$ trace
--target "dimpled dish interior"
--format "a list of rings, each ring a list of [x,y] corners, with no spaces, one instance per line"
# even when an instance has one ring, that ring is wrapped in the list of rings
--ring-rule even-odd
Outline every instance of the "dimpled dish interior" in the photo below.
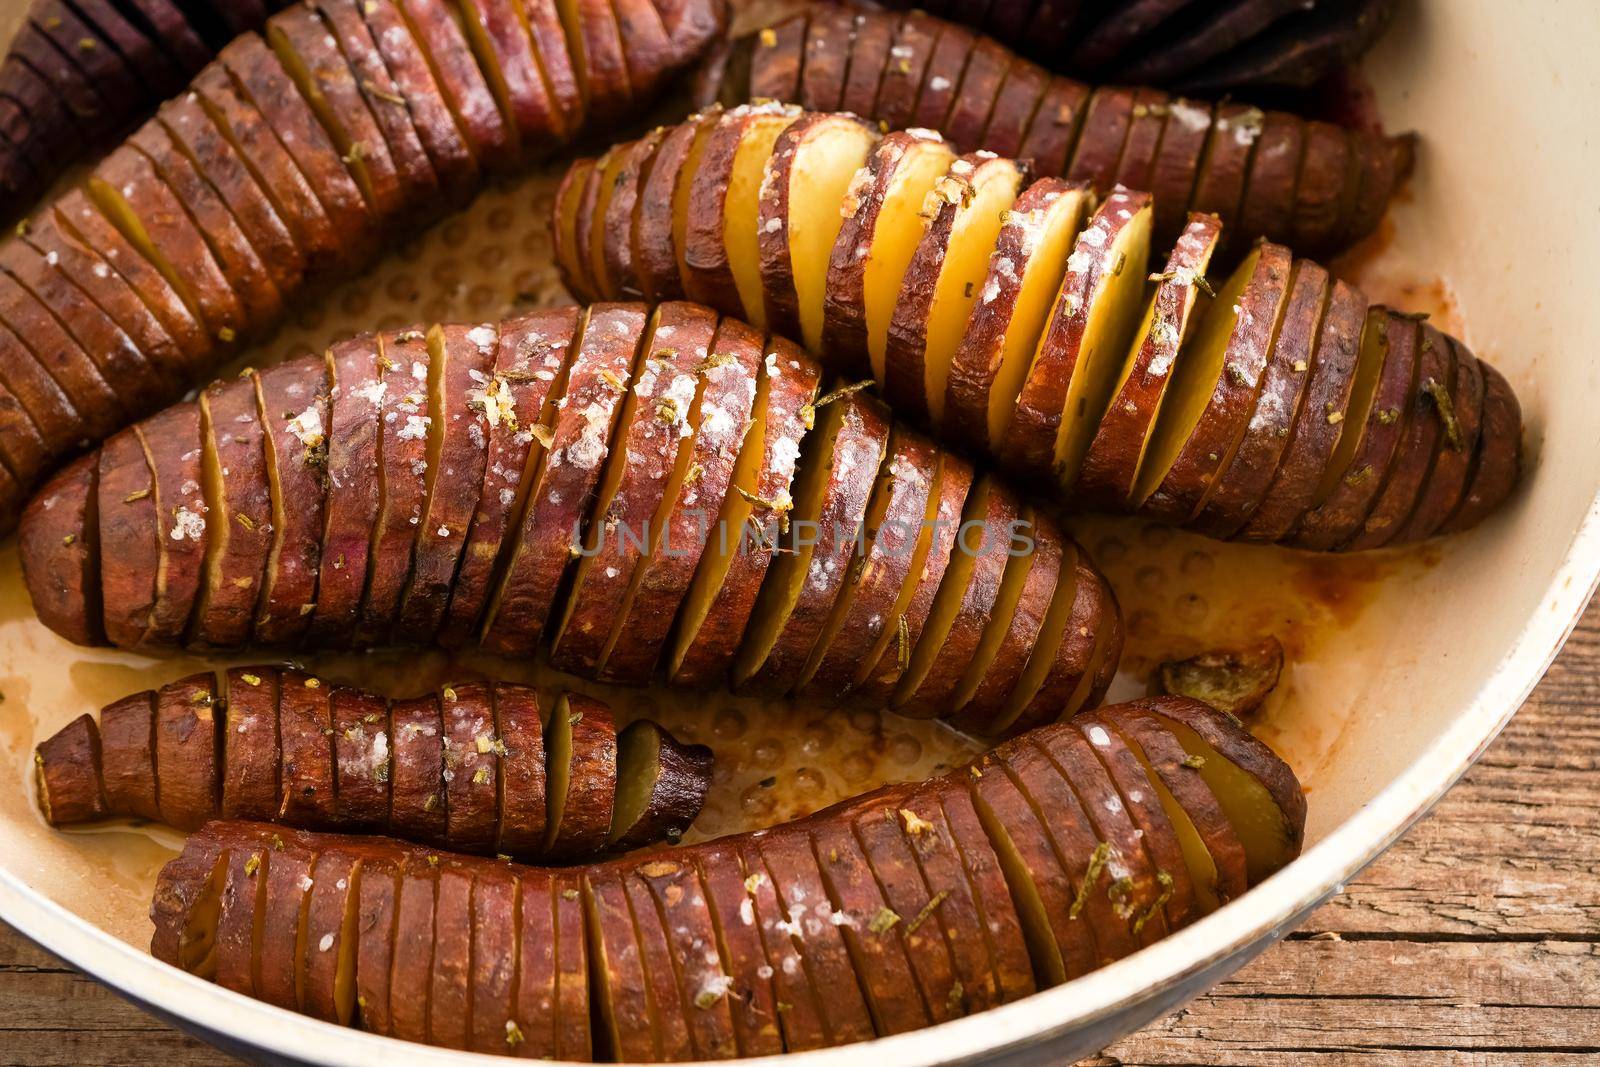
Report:
[[[1377,299],[1426,312],[1507,373],[1527,418],[1526,475],[1509,505],[1470,533],[1412,551],[1330,558],[1214,543],[1134,521],[1082,520],[1074,530],[1112,579],[1128,620],[1129,648],[1113,698],[1137,693],[1154,662],[1271,632],[1282,640],[1293,662],[1257,729],[1293,766],[1309,793],[1308,845],[1303,856],[1238,902],[1145,950],[1072,983],[974,1017],[882,1041],[792,1056],[797,1067],[827,1064],[1059,1063],[1094,1051],[1224,977],[1289,930],[1428,809],[1517,710],[1580,614],[1600,571],[1600,450],[1594,447],[1594,397],[1600,394],[1600,303],[1592,296],[1592,251],[1600,245],[1600,205],[1592,192],[1600,158],[1590,107],[1600,96],[1600,8],[1583,0],[1517,6],[1489,0],[1416,0],[1364,66],[1387,128],[1422,133],[1416,175],[1377,236],[1337,264]],[[214,665],[71,647],[33,619],[12,539],[0,558],[0,917],[59,956],[177,1024],[257,1062],[364,1065],[401,1052],[410,1064],[457,1063],[478,1057],[389,1041],[274,1009],[160,964],[149,956],[146,910],[155,873],[180,843],[171,831],[123,826],[60,834],[46,827],[30,796],[32,746],[71,719],[126,693]],[[887,781],[924,777],[971,755],[971,744],[931,723],[805,705],[571,684],[612,699],[622,719],[647,713],[717,751],[718,773],[695,839],[777,822]],[[475,321],[565,300],[553,273],[545,223],[561,163],[486,192],[466,211],[397,249],[376,268],[324,294],[239,361],[259,366],[362,329],[397,327],[414,320]],[[365,682],[402,695],[479,672],[520,680],[553,681],[544,668],[430,654],[312,658],[308,666],[338,681]],[[13,2],[0,15],[0,40],[8,39],[25,5]]]

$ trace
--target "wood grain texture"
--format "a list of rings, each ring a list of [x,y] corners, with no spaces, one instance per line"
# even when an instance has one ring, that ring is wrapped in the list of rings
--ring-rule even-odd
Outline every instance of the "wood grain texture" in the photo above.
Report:
[[[1231,980],[1143,1030],[1117,1042],[1081,1067],[1205,1064],[1422,1067],[1594,1063],[1600,1055],[1600,700],[1600,607],[1592,607],[1544,681],[1501,738],[1429,817],[1295,933]],[[232,1061],[165,1026],[0,925],[0,1061],[23,1066],[149,1064],[189,1067]]]

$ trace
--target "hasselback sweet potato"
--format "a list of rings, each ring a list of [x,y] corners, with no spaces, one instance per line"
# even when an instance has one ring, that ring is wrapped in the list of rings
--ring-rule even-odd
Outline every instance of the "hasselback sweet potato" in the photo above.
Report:
[[[238,342],[276,325],[286,304],[318,279],[356,268],[382,246],[464,201],[490,177],[550,154],[592,122],[618,115],[658,92],[722,32],[724,0],[630,0],[623,10],[626,35],[611,4],[524,0],[322,0],[266,15],[286,5],[146,2],[152,13],[133,28],[112,25],[123,4],[46,1],[0,72],[0,183],[6,205],[25,206],[77,148],[102,146],[141,108],[187,85],[74,188],[19,222],[0,247],[8,281],[0,287],[0,533],[14,527],[22,501],[62,459],[175,398],[232,354]],[[152,83],[154,61],[132,48],[136,39],[168,56],[171,77]],[[447,514],[422,532],[430,560],[449,564],[427,533],[455,521]],[[175,47],[187,28],[195,48]]]
[[[1061,73],[1129,83],[1147,83],[1199,94],[1276,97],[1308,88],[1366,52],[1388,28],[1399,5],[1393,0],[1227,0],[1198,4],[1182,0],[1127,0],[1106,4],[1061,3],[1057,0],[1005,0],[988,5],[946,4],[931,8],[995,37]],[[909,8],[909,0],[883,0],[883,7]]]
[[[159,877],[152,909],[154,955],[233,989],[378,1033],[514,1056],[641,1061],[731,1058],[844,1044],[964,1016],[1074,978],[1189,925],[1297,856],[1305,819],[1304,798],[1290,768],[1224,714],[1186,698],[1158,698],[1104,708],[1091,718],[1039,728],[940,778],[883,788],[781,826],[708,842],[623,856],[568,873],[443,853],[391,840],[322,834],[255,822],[215,822],[195,833]],[[89,739],[79,730],[60,745],[80,750]]]
[[[1259,241],[1225,278],[1212,278],[1228,225],[1214,214],[1190,213],[1165,259],[1156,259],[1162,199],[1118,186],[1089,212],[1087,187],[1047,178],[1019,190],[1017,164],[981,153],[964,157],[926,130],[885,135],[837,198],[842,227],[832,211],[762,202],[760,228],[785,239],[793,269],[760,273],[761,305],[792,309],[817,353],[838,374],[873,376],[891,406],[1029,483],[1053,485],[1072,504],[1157,518],[1221,538],[1286,543],[1318,550],[1353,550],[1408,543],[1471,525],[1504,499],[1520,464],[1521,421],[1508,387],[1460,343],[1407,313],[1369,305],[1359,293],[1280,244]],[[584,300],[616,297],[596,277],[565,271],[568,287]],[[657,277],[654,291],[668,297],[689,287],[688,273]],[[561,264],[573,230],[557,210],[552,232]],[[712,298],[730,314],[751,301],[727,285]],[[1208,197],[1236,196],[1238,174],[1216,177]],[[1305,225],[1326,228],[1326,201],[1302,214]],[[826,269],[824,293],[798,284],[806,272]],[[740,227],[730,217],[721,231],[729,262]],[[784,116],[802,134],[823,125],[812,115]],[[700,118],[661,136],[663,145],[706,121]],[[677,184],[695,186],[699,175],[682,172]],[[702,242],[696,253],[704,262],[716,257]],[[639,240],[646,216],[639,214],[631,238]],[[777,176],[785,165],[774,157],[766,173]]]
[[[147,0],[133,4],[120,0],[32,0],[21,28],[0,68],[0,93],[10,112],[0,132],[0,189],[6,190],[10,216],[36,198],[73,162],[104,148],[178,89],[233,35],[258,28],[270,12],[288,5],[282,0],[245,4],[204,0],[179,5],[168,0]],[[91,104],[72,108],[71,121],[34,94],[42,83],[54,98]]]
[[[1157,89],[1095,88],[1047,72],[986,37],[919,12],[865,12],[844,15],[834,4],[820,3],[756,34],[730,42],[706,61],[697,86],[697,105],[738,105],[753,99],[779,100],[815,111],[850,110],[892,128],[913,127],[941,131],[959,153],[986,150],[1034,162],[1039,174],[1089,182],[1102,195],[1119,184],[1150,190],[1165,205],[1156,236],[1163,244],[1176,238],[1188,211],[1217,212],[1224,220],[1234,256],[1259,237],[1289,243],[1308,256],[1330,255],[1366,235],[1378,223],[1373,207],[1386,203],[1410,169],[1411,138],[1391,138],[1240,104],[1190,101]],[[1274,145],[1316,141],[1328,150],[1293,153],[1292,173],[1284,173],[1282,153],[1264,151],[1269,131]],[[876,93],[854,94],[851,106],[839,103],[847,80],[877,85]],[[1295,222],[1316,207],[1322,212],[1316,225]],[[952,5],[952,14],[987,10],[981,5]],[[838,57],[839,63],[818,63],[817,57]]]
[[[574,695],[556,700],[547,723],[535,690],[508,683],[454,685],[425,697],[404,701],[329,683],[297,671],[262,666],[229,669],[221,681],[205,673],[117,701],[96,719],[86,713],[37,746],[37,795],[45,818],[57,827],[113,817],[155,818],[186,831],[218,818],[263,820],[294,828],[375,832],[463,852],[538,858],[559,854],[570,859],[677,839],[697,818],[711,780],[712,756],[703,746],[685,745],[649,719],[628,724],[620,747],[607,705]],[[128,789],[127,769],[142,766],[160,812]],[[558,716],[582,717],[588,728],[577,731]],[[551,826],[550,835],[530,833],[530,822]]]
[[[473,645],[520,656],[548,646],[557,665],[583,676],[643,684],[660,664],[678,685],[814,695],[958,720],[972,733],[999,734],[1098,704],[1119,659],[1123,633],[1110,586],[1054,522],[902,422],[854,383],[823,390],[821,367],[794,346],[695,304],[671,302],[538,312],[502,323],[389,331],[216,385],[115,437],[105,450],[66,469],[25,513],[21,555],[41,619],[74,641],[142,648],[410,644]],[[627,828],[598,819],[584,838]],[[425,737],[423,760],[438,762],[437,741]]]

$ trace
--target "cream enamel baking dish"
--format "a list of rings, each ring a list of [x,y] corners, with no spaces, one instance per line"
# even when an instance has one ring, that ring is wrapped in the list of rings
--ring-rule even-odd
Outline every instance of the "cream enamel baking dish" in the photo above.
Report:
[[[1159,613],[1176,590],[1210,600],[1204,631],[1225,639],[1250,626],[1246,603],[1304,621],[1307,636],[1266,729],[1310,788],[1309,847],[1299,860],[1239,901],[1161,943],[1080,980],[976,1017],[875,1043],[788,1057],[795,1067],[851,1064],[1060,1063],[1096,1050],[1220,980],[1281,937],[1423,814],[1496,735],[1539,679],[1583,609],[1600,573],[1600,450],[1594,446],[1594,397],[1600,394],[1600,302],[1593,294],[1592,250],[1600,247],[1600,145],[1591,111],[1600,97],[1600,6],[1580,0],[1511,5],[1491,0],[1417,0],[1366,65],[1388,128],[1421,130],[1423,142],[1411,190],[1393,210],[1383,253],[1351,268],[1377,297],[1445,313],[1473,349],[1503,369],[1519,393],[1528,426],[1528,474],[1508,507],[1475,532],[1409,556],[1322,564],[1274,551],[1212,546],[1134,526],[1094,523],[1079,531],[1106,566],[1130,614]],[[159,964],[145,954],[138,893],[174,840],[142,834],[53,835],[30,806],[25,778],[33,744],[76,714],[194,666],[69,648],[33,621],[10,545],[0,555],[0,872],[0,917],[46,948],[167,1019],[255,1062],[357,1065],[399,1055],[416,1064],[463,1063],[476,1057],[385,1040],[270,1008]],[[483,250],[484,232],[535,228],[551,176],[535,175],[522,189],[500,190],[365,280],[327,296],[261,358],[376,322],[397,279],[415,277],[436,296],[428,314],[482,317],[527,286],[550,290],[537,264],[549,254],[534,236],[496,254]],[[951,742],[912,730],[893,735],[912,755],[871,775],[909,774]],[[416,267],[438,255],[461,265],[451,279]],[[721,712],[746,724],[769,712],[735,704]],[[1335,584],[1355,597],[1306,594]],[[771,711],[774,738],[790,711]],[[17,16],[0,12],[0,37]],[[1248,563],[1249,583],[1228,579]],[[1158,651],[1161,626],[1143,644]]]

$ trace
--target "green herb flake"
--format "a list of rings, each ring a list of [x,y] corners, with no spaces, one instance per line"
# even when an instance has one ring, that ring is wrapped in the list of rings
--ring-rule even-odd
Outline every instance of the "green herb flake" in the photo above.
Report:
[[[1077,919],[1088,902],[1089,893],[1093,884],[1104,870],[1111,855],[1111,848],[1108,842],[1099,842],[1090,857],[1086,872],[1079,886],[1074,900],[1069,910],[1069,918]]]
[[[885,906],[880,908],[867,925],[870,932],[880,935],[885,933],[901,921],[900,914]]]

